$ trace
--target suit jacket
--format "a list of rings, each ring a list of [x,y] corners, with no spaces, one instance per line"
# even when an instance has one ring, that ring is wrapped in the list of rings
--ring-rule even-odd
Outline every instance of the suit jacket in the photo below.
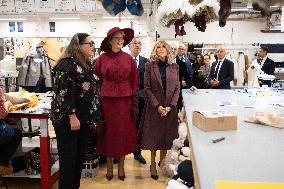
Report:
[[[182,81],[184,80],[189,88],[190,87],[192,86],[193,71],[191,63],[189,60],[190,59],[185,58],[185,62],[184,60],[183,62],[179,56],[176,57],[176,62],[179,66],[179,80],[182,88]]]
[[[159,104],[165,107],[171,105],[176,106],[179,95],[180,84],[179,83],[179,69],[177,64],[171,64],[167,65],[166,70],[166,97],[164,94],[160,72],[157,63],[154,63],[150,62],[145,64],[144,86],[145,92],[146,97],[149,104],[154,108]]]
[[[148,59],[139,55],[139,63],[138,67],[139,77],[139,90],[138,95],[140,98],[144,98],[145,100],[144,85],[144,77],[145,69],[145,65],[148,61]]]
[[[217,89],[231,89],[230,83],[234,78],[234,63],[231,61],[225,58],[219,71],[218,78],[220,85],[216,87],[212,87],[212,88]],[[215,62],[214,62],[211,68],[210,75],[210,80],[214,78],[215,67],[217,66],[218,61],[217,61]]]
[[[265,73],[270,75],[274,75],[275,68],[275,64],[274,61],[268,58],[267,58],[264,63],[261,69]],[[270,88],[271,84],[271,81],[265,81],[261,80],[264,85],[268,85]]]

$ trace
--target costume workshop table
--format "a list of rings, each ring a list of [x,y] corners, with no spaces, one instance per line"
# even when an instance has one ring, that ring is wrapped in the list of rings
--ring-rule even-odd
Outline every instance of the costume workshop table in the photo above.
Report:
[[[57,168],[51,167],[50,154],[50,139],[48,131],[48,124],[49,112],[46,108],[46,107],[50,106],[51,99],[52,95],[50,94],[38,93],[37,95],[39,99],[39,102],[37,107],[30,108],[23,110],[15,111],[8,114],[9,117],[22,118],[39,119],[40,121],[40,134],[41,132],[40,141],[40,154],[41,176],[41,189],[50,189],[53,183],[58,179],[59,175],[59,169]],[[38,178],[37,176],[29,175],[27,175],[27,177],[34,178]]]
[[[263,105],[279,103],[284,103],[284,92],[276,91],[273,96],[267,95],[257,96],[237,90],[199,90],[198,94],[193,94],[188,90],[182,90],[189,132],[189,139],[191,143],[194,174],[196,181],[196,189],[215,189],[215,181],[218,180],[254,182],[284,182],[284,129],[277,128],[244,122],[244,120],[248,114],[252,113],[255,108]],[[221,131],[205,132],[192,125],[192,112],[201,110],[224,110],[233,113],[237,115],[237,130],[233,131]],[[235,103],[235,106],[220,106],[218,102],[223,102],[225,101]],[[217,139],[225,136],[225,140],[216,143],[212,143],[212,139]]]

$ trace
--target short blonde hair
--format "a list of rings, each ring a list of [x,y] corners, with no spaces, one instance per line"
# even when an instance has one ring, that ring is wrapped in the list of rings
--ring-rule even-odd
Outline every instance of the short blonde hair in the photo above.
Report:
[[[161,45],[165,47],[167,52],[167,58],[168,64],[172,64],[174,60],[175,56],[174,58],[172,52],[170,45],[167,42],[163,41],[160,41],[156,42],[156,43],[151,53],[150,58],[150,62],[157,63],[158,63],[160,59],[159,58],[156,53],[157,47]]]

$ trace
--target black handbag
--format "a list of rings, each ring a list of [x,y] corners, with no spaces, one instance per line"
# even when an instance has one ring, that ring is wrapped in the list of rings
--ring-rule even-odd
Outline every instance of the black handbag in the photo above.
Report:
[[[47,92],[45,82],[45,78],[43,76],[42,63],[40,63],[40,76],[36,84],[35,88],[35,92],[38,93],[43,93]]]
[[[90,125],[90,129],[97,137],[101,137],[105,135],[106,131],[106,128],[105,121],[101,121]]]

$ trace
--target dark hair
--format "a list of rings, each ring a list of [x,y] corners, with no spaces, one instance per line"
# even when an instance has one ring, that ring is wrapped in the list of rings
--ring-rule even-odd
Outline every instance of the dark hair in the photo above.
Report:
[[[261,46],[260,49],[261,49],[267,53],[268,53],[268,47],[266,46]]]
[[[195,55],[195,63],[199,63],[197,61],[197,56],[201,56],[202,61],[201,64],[204,64],[204,58],[201,52],[196,52]]]
[[[79,42],[79,44],[82,44],[89,35],[90,34],[84,33],[77,33],[78,38]]]

